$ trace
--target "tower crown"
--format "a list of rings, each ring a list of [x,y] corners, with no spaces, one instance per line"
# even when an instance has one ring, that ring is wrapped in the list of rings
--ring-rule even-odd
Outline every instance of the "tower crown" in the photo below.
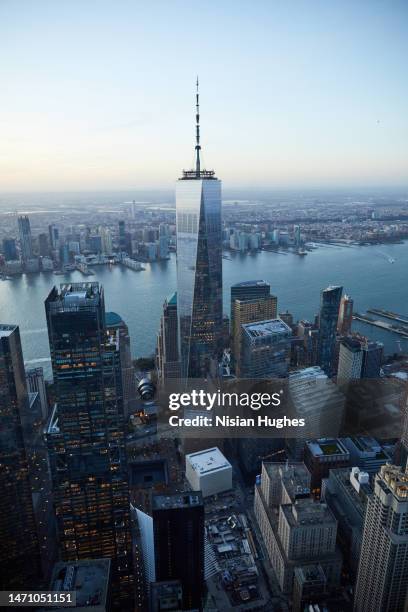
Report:
[[[190,170],[183,170],[182,176],[180,180],[203,179],[216,179],[214,170],[209,170],[201,169],[201,163],[200,154],[201,150],[200,137],[200,120],[199,97],[199,81],[197,75],[196,86],[196,121],[195,130],[196,134],[195,155],[195,168]]]

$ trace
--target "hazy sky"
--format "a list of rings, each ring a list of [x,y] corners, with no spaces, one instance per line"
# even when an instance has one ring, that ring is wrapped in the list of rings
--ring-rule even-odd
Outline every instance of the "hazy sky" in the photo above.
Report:
[[[214,168],[227,187],[268,187],[408,185],[408,1],[345,0],[313,1],[208,0],[204,2],[97,0],[0,0],[0,191],[108,189],[170,187],[183,169],[192,165],[194,150],[194,85],[197,72],[200,79],[204,166]]]

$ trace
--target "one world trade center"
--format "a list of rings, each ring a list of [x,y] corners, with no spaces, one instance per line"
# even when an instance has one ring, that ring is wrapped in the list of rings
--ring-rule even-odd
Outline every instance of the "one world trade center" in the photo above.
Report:
[[[211,372],[221,346],[222,328],[222,248],[221,225],[221,183],[216,177],[214,172],[200,168],[200,139],[198,79],[197,81],[196,106],[196,128],[195,169],[184,171],[181,178],[177,181],[176,194],[177,250],[177,299],[179,346],[182,378],[193,377],[205,377]]]

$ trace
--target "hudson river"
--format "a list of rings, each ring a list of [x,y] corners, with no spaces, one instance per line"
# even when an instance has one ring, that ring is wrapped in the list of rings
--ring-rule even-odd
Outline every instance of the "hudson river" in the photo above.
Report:
[[[408,316],[408,242],[401,244],[343,248],[323,246],[303,257],[292,254],[281,254],[265,252],[227,255],[232,259],[223,259],[224,312],[230,313],[229,293],[231,284],[248,279],[264,279],[271,284],[272,293],[277,294],[279,311],[289,310],[296,319],[303,318],[312,319],[318,311],[320,290],[331,284],[340,284],[353,299],[355,311],[362,313],[368,308],[373,307],[389,310]],[[101,266],[93,268],[95,276],[85,277],[78,271],[64,276],[49,274],[24,275],[9,281],[0,281],[0,323],[17,323],[20,327],[25,361],[28,366],[42,365],[50,376],[49,350],[44,307],[44,301],[52,285],[64,282],[98,281],[104,285],[106,309],[118,312],[128,325],[131,337],[133,355],[137,357],[151,354],[154,350],[163,300],[176,289],[176,274],[175,255],[168,261],[145,265],[145,271],[136,272],[121,266]],[[387,354],[408,349],[408,339],[355,321],[353,327],[374,339],[384,342]]]

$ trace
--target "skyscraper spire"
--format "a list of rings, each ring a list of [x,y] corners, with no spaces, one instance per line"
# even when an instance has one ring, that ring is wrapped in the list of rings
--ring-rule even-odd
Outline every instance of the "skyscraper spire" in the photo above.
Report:
[[[197,75],[196,86],[196,144],[195,148],[196,154],[196,177],[200,179],[200,170],[201,172],[200,163],[200,152],[201,148],[200,143],[200,126],[199,122],[200,118],[199,111],[199,81]]]

